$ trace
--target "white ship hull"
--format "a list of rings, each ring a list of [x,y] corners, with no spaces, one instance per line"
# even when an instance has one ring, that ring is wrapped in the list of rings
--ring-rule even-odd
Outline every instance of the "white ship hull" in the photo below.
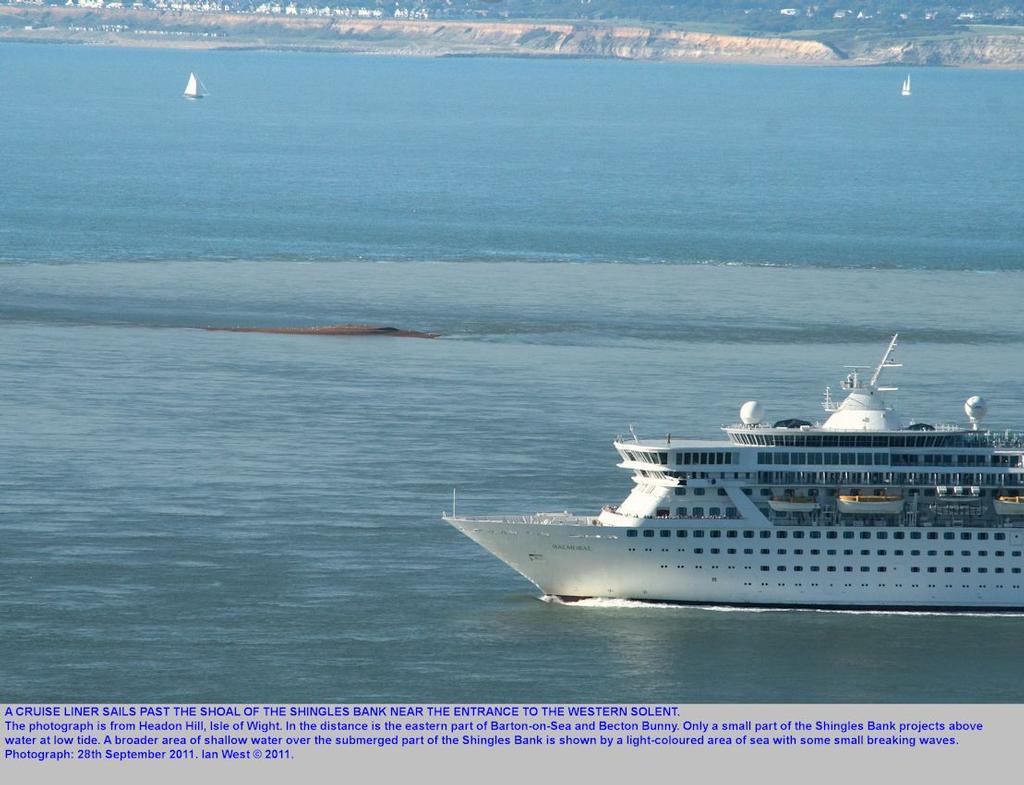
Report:
[[[879,386],[882,370],[901,366],[892,359],[898,336],[893,337],[873,373],[865,380],[855,368],[842,383],[848,397],[836,406],[827,387],[823,406],[830,415],[821,425],[792,417],[763,425],[764,408],[753,400],[740,406],[741,424],[723,427],[729,440],[675,439],[642,440],[634,433],[613,443],[622,467],[632,473],[633,486],[626,499],[590,518],[560,513],[521,517],[450,517],[449,523],[533,582],[543,593],[566,598],[611,598],[696,604],[875,609],[1024,610],[1024,433],[988,433],[977,428],[988,407],[981,396],[970,396],[963,405],[972,427],[904,424],[882,394],[895,388]]]
[[[631,528],[594,525],[592,519],[576,518],[574,523],[534,522],[552,519],[541,516],[513,518],[445,518],[450,524],[531,581],[542,593],[567,599],[609,598],[689,604],[850,609],[1024,610],[1023,577],[1010,571],[1022,565],[1022,558],[1009,556],[1024,545],[1021,531],[1005,530],[997,558],[990,542],[984,556],[962,557],[958,547],[955,574],[943,571],[954,560],[943,556],[929,557],[891,556],[891,539],[884,557],[872,546],[870,556],[860,556],[863,539],[847,541],[856,556],[778,556],[773,537],[769,555],[760,555],[761,538],[743,539],[743,521],[730,521],[729,529],[722,528],[722,521],[704,521],[704,527],[718,526],[722,533],[717,554],[709,555],[711,540],[704,540],[701,555],[694,554],[693,539],[680,540],[666,522],[651,520],[654,537],[626,535]],[[743,544],[753,545],[753,555],[743,555]],[[971,565],[971,574],[963,574],[959,565]],[[725,539],[729,530],[736,531],[736,538]],[[735,546],[736,554],[727,554],[728,546]],[[895,529],[885,530],[890,539]],[[837,572],[825,572],[831,565]]]

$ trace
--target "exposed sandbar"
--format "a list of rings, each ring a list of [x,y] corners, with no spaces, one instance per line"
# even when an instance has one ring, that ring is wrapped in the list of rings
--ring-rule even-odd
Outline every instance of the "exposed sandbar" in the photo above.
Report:
[[[209,331],[224,331],[231,332],[337,336],[374,336],[420,338],[434,338],[439,337],[438,333],[410,330],[389,326],[344,324],[309,327],[248,327],[240,326],[226,327],[208,326],[201,329]]]

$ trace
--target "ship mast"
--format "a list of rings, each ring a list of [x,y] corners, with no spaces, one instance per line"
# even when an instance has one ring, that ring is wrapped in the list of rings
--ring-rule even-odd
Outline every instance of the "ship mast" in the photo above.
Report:
[[[869,387],[876,387],[877,383],[884,368],[902,367],[902,364],[891,361],[891,356],[897,345],[898,333],[894,334],[878,365],[874,371],[868,383]],[[887,388],[878,388],[881,389],[889,389]]]
[[[868,372],[873,366],[845,366],[852,370],[842,382],[842,387],[847,393],[847,397],[837,407],[828,392],[822,406],[832,414],[822,426],[823,430],[899,430],[902,426],[893,409],[885,404],[884,396],[877,393],[894,391],[899,388],[877,385],[884,369],[903,367],[894,361],[893,354],[898,342],[898,334],[893,334],[880,360],[866,381],[861,380],[860,371]]]

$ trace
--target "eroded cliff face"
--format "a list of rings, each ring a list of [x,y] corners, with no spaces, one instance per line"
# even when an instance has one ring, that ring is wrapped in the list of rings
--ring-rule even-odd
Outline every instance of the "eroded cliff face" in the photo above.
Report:
[[[719,35],[656,28],[563,24],[487,23],[454,23],[338,22],[334,26],[340,37],[384,44],[390,41],[403,40],[432,52],[455,54],[471,52],[500,54],[616,57],[632,59],[701,59],[794,62],[827,62],[839,59],[835,52],[820,42]]]
[[[1024,67],[1024,35],[965,35],[941,39],[914,39],[902,41],[855,41],[842,55],[820,41],[689,32],[660,25],[635,26],[594,23],[356,20],[312,17],[163,12],[148,10],[118,9],[93,10],[53,6],[12,8],[0,6],[0,38],[69,41],[139,46],[306,48],[354,52],[433,56],[464,55],[591,57],[686,61],[745,62],[771,64],[839,64],[977,65],[986,66]]]
[[[1016,68],[1024,67],[1024,35],[974,35],[938,40],[912,40],[881,47],[867,47],[856,53],[857,57],[880,63],[917,65],[984,66]]]
[[[257,46],[302,47],[438,56],[468,54],[682,60],[725,60],[749,62],[826,63],[840,59],[830,48],[820,42],[695,33],[665,28],[587,24],[510,22],[353,20],[225,14],[172,13],[126,9],[93,11],[69,7],[17,8],[4,7],[0,9],[0,23],[11,26],[3,37],[81,40],[140,45],[243,47]],[[139,33],[143,30],[185,31],[185,35],[159,39]],[[189,32],[216,31],[217,38],[190,37]],[[124,31],[99,30],[100,26],[124,25]]]

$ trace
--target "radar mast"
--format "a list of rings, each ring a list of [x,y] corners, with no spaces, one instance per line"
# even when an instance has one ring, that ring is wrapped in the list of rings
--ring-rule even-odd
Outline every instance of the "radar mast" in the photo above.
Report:
[[[892,354],[897,345],[898,333],[892,336],[892,338],[880,361],[869,380],[868,385],[872,387],[876,387],[882,371],[885,368],[889,368],[902,367],[902,364],[895,362],[892,358]],[[883,390],[894,390],[897,388],[877,388]]]

